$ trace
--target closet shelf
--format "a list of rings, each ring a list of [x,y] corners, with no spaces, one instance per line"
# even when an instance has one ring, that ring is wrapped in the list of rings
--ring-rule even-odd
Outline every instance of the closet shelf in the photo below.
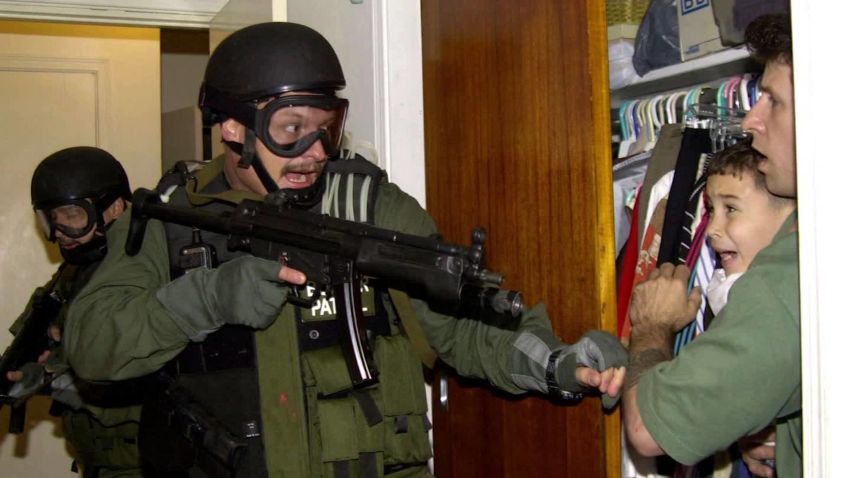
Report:
[[[734,48],[726,49],[699,58],[651,71],[635,82],[622,88],[611,91],[612,108],[619,104],[623,99],[632,98],[672,91],[677,89],[705,83],[746,72],[756,71],[759,69],[751,59],[746,46],[742,46]]]

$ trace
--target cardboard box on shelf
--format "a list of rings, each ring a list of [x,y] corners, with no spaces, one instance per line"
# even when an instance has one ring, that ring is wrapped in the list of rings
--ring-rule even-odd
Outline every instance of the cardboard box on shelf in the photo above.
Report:
[[[650,0],[606,0],[606,12],[608,28],[608,40],[612,41],[620,39],[635,39],[637,30],[649,5]]]
[[[623,40],[621,39],[630,40],[635,40],[638,28],[638,25],[626,24],[608,25],[608,41]]]
[[[682,62],[724,49],[720,39],[720,34],[714,18],[711,0],[677,0],[677,6],[681,56]]]

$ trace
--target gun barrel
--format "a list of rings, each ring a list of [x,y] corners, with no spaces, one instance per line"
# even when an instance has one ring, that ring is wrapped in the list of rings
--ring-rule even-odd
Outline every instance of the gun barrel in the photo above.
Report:
[[[483,283],[498,285],[502,284],[504,280],[504,275],[491,271],[487,270],[480,270],[478,279]]]
[[[524,310],[523,298],[521,292],[510,290],[505,290],[492,287],[482,287],[471,285],[465,285],[461,290],[462,302],[466,309],[487,315],[492,314],[503,317],[514,319],[519,318]]]

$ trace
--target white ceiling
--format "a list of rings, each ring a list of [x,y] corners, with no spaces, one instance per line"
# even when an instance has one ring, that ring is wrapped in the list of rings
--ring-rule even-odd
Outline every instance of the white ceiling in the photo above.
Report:
[[[0,18],[8,18],[59,21],[84,21],[88,22],[196,28],[207,28],[212,17],[226,4],[228,0],[45,0],[0,0]]]

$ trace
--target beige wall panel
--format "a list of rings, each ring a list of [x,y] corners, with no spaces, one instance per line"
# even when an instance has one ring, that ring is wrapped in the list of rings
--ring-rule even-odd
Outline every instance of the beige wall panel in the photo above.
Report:
[[[46,282],[59,264],[60,258],[53,245],[44,242],[37,230],[30,203],[29,185],[33,170],[41,159],[60,148],[81,145],[94,145],[110,151],[125,165],[133,187],[154,185],[160,174],[160,120],[159,35],[157,29],[79,26],[75,25],[0,21],[0,116],[3,126],[0,130],[0,145],[5,153],[0,159],[0,187],[5,197],[0,203],[0,345],[4,350],[12,336],[5,332],[23,308],[34,288]],[[31,400],[26,432],[23,436],[8,435],[8,409],[0,410],[0,460],[3,476],[28,477],[52,477],[75,476],[70,471],[71,459],[62,437],[60,423],[46,414],[48,399]]]

